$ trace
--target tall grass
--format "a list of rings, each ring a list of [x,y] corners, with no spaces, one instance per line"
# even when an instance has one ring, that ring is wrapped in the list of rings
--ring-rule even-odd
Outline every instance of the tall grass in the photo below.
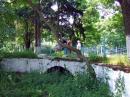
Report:
[[[23,74],[19,73],[9,73],[1,71],[0,72],[0,97],[112,97],[110,92],[109,91],[107,84],[105,84],[93,79],[86,75],[78,75],[74,77],[67,75],[63,75],[59,73],[40,74],[38,73]]]
[[[126,66],[130,66],[130,63],[128,59],[127,55],[112,55],[108,57],[107,60],[108,61],[103,61],[109,64],[117,65]]]
[[[104,62],[105,61],[106,63],[107,57],[105,56],[100,56],[95,53],[89,53],[88,58],[89,63],[97,63]]]
[[[126,66],[130,66],[130,61],[127,56],[128,55],[120,55],[122,54],[116,55],[111,55],[107,57],[98,56],[97,54],[90,53],[88,57],[88,61],[91,63],[101,63],[115,65]]]
[[[30,51],[23,51],[21,52],[0,52],[0,56],[2,56],[0,58],[37,58],[37,56],[34,52]]]

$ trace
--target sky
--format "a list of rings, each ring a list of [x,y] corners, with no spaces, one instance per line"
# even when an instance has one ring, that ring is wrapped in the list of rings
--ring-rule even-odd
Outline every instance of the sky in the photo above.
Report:
[[[101,5],[100,4],[97,8],[100,15],[100,17],[104,17],[104,19],[108,19],[112,17],[114,14],[118,13],[118,11],[114,11],[113,8],[109,9],[111,8],[107,9]],[[114,4],[114,6],[120,6],[120,4],[116,1]]]
[[[51,7],[55,12],[58,11],[58,7],[57,3],[53,4]],[[71,15],[68,19],[68,21],[71,23],[69,24],[73,24],[74,20],[74,19]],[[66,17],[66,16],[65,15],[65,17]]]
[[[100,4],[97,8],[100,15],[100,17],[104,17],[104,19],[108,19],[112,17],[115,13],[118,13],[116,12],[111,8],[112,9],[107,9],[101,5]],[[58,7],[56,2],[55,5],[54,3],[51,7],[54,11],[58,11]],[[68,19],[68,21],[71,23],[69,24],[73,24],[74,20],[74,19],[71,15]],[[113,4],[116,6],[120,6],[120,5],[117,1]]]

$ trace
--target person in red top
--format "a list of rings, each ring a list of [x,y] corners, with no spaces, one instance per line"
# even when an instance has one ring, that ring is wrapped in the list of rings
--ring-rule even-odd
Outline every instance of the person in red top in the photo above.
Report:
[[[72,46],[72,42],[69,38],[69,40],[67,40],[67,44],[68,46]],[[68,54],[71,54],[71,50],[68,49]]]

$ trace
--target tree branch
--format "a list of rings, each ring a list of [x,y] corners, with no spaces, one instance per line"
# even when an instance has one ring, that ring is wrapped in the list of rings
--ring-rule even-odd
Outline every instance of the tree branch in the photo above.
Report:
[[[65,44],[64,44],[59,40],[59,36],[58,36],[57,32],[62,32],[62,29],[59,28],[61,27],[57,28],[56,24],[50,21],[51,22],[47,22],[45,18],[42,16],[44,16],[42,12],[41,12],[35,7],[34,6],[32,2],[32,0],[28,0],[29,5],[33,8],[33,10],[37,12],[38,13],[40,17],[43,17],[41,18],[44,23],[48,25],[54,34],[57,41],[59,45],[61,45],[63,47],[70,49],[72,51],[76,52],[78,59],[79,57],[81,61],[82,60],[87,61],[86,57],[82,55],[81,51],[71,46],[69,46]]]
[[[122,4],[122,0],[115,0],[117,1],[121,4],[120,5]],[[126,2],[126,1],[125,0],[125,2]]]

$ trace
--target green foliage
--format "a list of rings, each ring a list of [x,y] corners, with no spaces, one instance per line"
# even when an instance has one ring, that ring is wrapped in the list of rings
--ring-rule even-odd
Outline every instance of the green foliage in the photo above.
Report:
[[[77,56],[75,52],[70,52],[72,53],[68,54],[68,58],[75,59],[77,58]]]
[[[98,22],[96,28],[97,26],[98,30],[101,34],[101,42],[105,43],[106,44],[110,47],[119,47],[117,46],[124,47],[125,45],[126,40],[125,42],[125,36],[123,22],[123,17],[121,13],[116,13],[118,14],[114,14],[111,18],[104,20],[100,20],[102,21]]]
[[[122,97],[122,94],[125,93],[125,83],[124,85],[125,81],[124,83],[124,77],[120,77],[122,76],[120,74],[119,77],[116,81],[115,88],[116,86],[116,90],[115,97]]]
[[[56,57],[63,57],[64,55],[63,51],[58,51],[56,52],[51,55],[51,56],[55,58]]]
[[[52,33],[50,33],[52,32],[46,29],[43,29],[43,32],[41,33],[43,38],[46,40],[44,41],[48,41],[55,42],[55,36],[54,38]]]
[[[3,58],[37,58],[37,55],[35,54],[31,51],[25,51],[21,52],[1,52],[2,59]]]
[[[130,63],[128,59],[127,55],[110,55],[112,56],[108,57],[106,62],[104,63],[116,65],[126,66],[130,66]]]
[[[86,75],[78,75],[74,77],[67,75],[63,75],[59,73],[52,73],[46,74],[32,73],[28,74],[16,73],[9,73],[1,71],[0,72],[0,91],[0,95],[3,97],[112,97],[107,85],[98,81],[93,79]]]
[[[90,63],[101,62],[107,61],[107,58],[104,56],[105,57],[99,56],[95,53],[89,53],[88,60]]]
[[[123,24],[123,20],[122,16],[120,12],[121,7],[113,7],[114,5],[114,1],[116,0],[40,0],[43,4],[43,11],[46,13],[42,13],[51,16],[56,16],[57,12],[55,13],[50,7],[55,1],[59,2],[59,10],[63,12],[62,14],[66,13],[68,18],[75,13],[74,18],[74,26],[73,24],[64,26],[62,28],[63,31],[56,31],[59,32],[63,32],[60,34],[62,34],[68,37],[75,38],[72,36],[74,36],[80,39],[85,45],[89,46],[96,45],[100,43],[100,39],[101,41],[105,41],[101,39],[101,37],[105,37],[107,41],[106,43],[107,43],[111,46],[115,45],[120,44],[124,46],[125,42],[125,35],[123,31],[124,29]],[[33,28],[34,20],[34,15],[32,15],[32,10],[29,6],[28,4],[28,0],[22,0],[18,1],[10,0],[10,2],[4,2],[0,1],[0,48],[4,46],[4,47],[8,48],[9,47],[4,45],[8,44],[7,45],[11,42],[15,42],[15,44],[20,45],[20,46],[24,44],[24,33],[27,26],[25,24],[23,19],[19,17],[18,16],[18,12],[19,10],[21,15],[25,17],[25,15],[27,15],[26,17],[31,17],[25,22],[29,22],[29,28],[28,28],[32,35],[34,34],[33,32],[34,26]],[[103,6],[103,7],[114,11],[114,16],[110,19],[103,22],[98,20],[100,20],[100,14],[98,10],[98,6]],[[55,39],[54,35],[51,34],[51,31],[46,24],[43,24],[44,30],[43,28],[42,38],[43,38],[48,41],[54,41]],[[68,8],[74,7],[74,9],[70,10],[64,10],[64,12],[61,6],[67,4]],[[34,5],[38,3],[40,1],[38,0],[32,0],[32,1]],[[65,18],[63,14],[63,18],[62,22],[67,21],[69,20]],[[84,34],[82,37],[83,32],[83,30],[86,37],[85,39],[83,38]],[[33,35],[31,38],[31,42],[33,41],[34,37]],[[84,29],[81,28],[82,24],[84,28]],[[81,18],[78,17],[83,17],[81,21]],[[75,12],[71,12],[74,11],[75,9]],[[83,14],[80,13],[84,12],[83,13]],[[80,15],[80,16],[77,15],[81,14]]]
[[[99,63],[99,62],[102,63],[114,65],[126,66],[130,66],[130,62],[127,56],[125,55],[112,55],[108,57],[106,57],[98,56],[98,55],[94,53],[90,53],[88,57],[89,62],[92,63],[96,63],[94,62]]]
[[[0,1],[0,48],[2,46],[4,41],[6,41],[13,40],[15,35],[15,27],[14,22],[16,15],[14,14],[14,10],[13,9],[9,3],[5,1]]]
[[[109,7],[109,8],[113,6],[113,5],[116,0],[95,0],[99,3],[100,2],[101,3],[107,7]]]
[[[41,50],[41,53],[45,54],[50,55],[54,53],[54,51],[51,46],[45,46],[45,44]]]
[[[76,59],[77,57],[76,53],[74,52],[69,53],[71,54],[67,53],[65,56],[64,51],[58,51],[53,53],[52,52],[51,57],[58,58],[63,58],[72,59]]]
[[[96,10],[97,3],[94,1],[90,1],[88,0],[86,4],[87,8],[85,9],[84,14],[82,19],[84,27],[85,33],[85,37],[86,35],[85,41],[83,38],[83,40],[85,43],[85,45],[90,46],[98,44],[100,41],[100,34],[98,30],[97,29],[99,28],[96,28],[96,24],[99,20],[99,13],[97,9]]]

